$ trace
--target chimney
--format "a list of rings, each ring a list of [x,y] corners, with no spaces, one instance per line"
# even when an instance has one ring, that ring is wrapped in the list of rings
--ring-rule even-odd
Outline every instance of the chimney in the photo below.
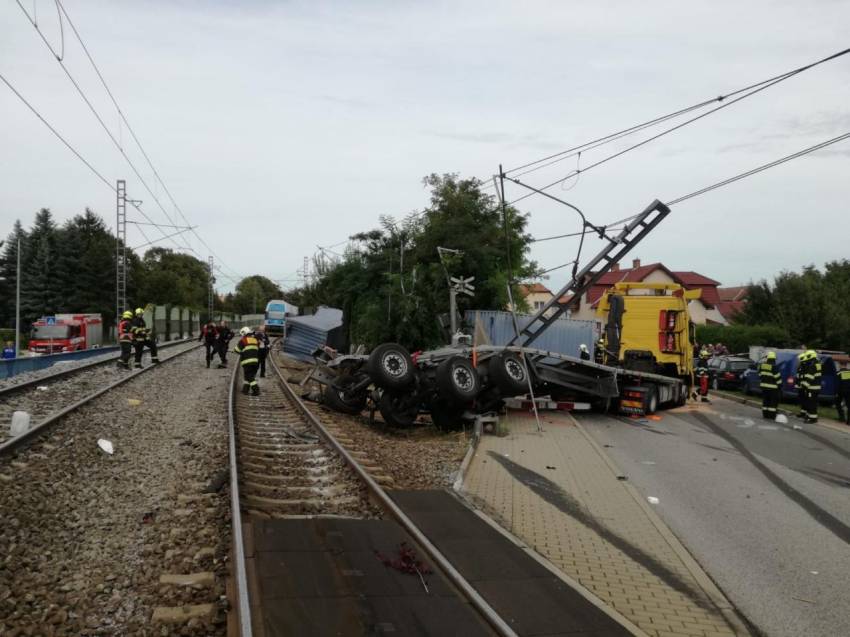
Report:
[[[616,272],[619,271],[620,267],[618,261],[611,266],[611,270],[612,272]]]
[[[641,267],[641,263],[640,259],[634,259],[632,264],[632,268],[635,269]]]

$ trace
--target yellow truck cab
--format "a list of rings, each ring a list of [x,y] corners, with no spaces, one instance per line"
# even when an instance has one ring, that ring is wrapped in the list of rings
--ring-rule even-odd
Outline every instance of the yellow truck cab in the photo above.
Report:
[[[699,298],[700,290],[687,290],[678,284],[658,283],[617,283],[603,294],[596,313],[603,319],[602,364],[623,369],[626,382],[633,386],[621,388],[621,411],[628,413],[652,413],[659,403],[684,403],[693,380],[693,355],[694,327],[689,318],[688,301]],[[659,382],[652,375],[675,379],[681,383]],[[638,397],[643,402],[638,408],[630,409],[630,403],[638,402]],[[630,378],[628,372],[639,372]]]

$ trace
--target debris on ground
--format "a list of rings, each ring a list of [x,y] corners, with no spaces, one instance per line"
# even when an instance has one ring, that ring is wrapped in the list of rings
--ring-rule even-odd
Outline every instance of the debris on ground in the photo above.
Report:
[[[648,496],[647,499],[650,504],[652,504],[656,505],[660,503],[660,499],[654,496]]]
[[[111,441],[104,439],[98,439],[97,443],[100,449],[106,453],[110,455],[114,454],[114,447]]]
[[[384,565],[403,573],[414,575],[418,575],[426,593],[430,592],[424,579],[423,575],[432,573],[432,570],[417,557],[415,551],[405,542],[401,542],[398,547],[398,556],[394,558],[384,556],[379,551],[375,550],[375,554]]]

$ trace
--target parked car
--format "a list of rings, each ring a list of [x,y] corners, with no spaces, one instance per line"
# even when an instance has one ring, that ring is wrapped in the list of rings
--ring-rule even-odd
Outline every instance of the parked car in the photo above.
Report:
[[[799,361],[797,352],[777,352],[777,365],[781,375],[781,388],[782,398],[786,400],[793,400],[797,399],[796,376]],[[819,396],[819,402],[833,402],[837,383],[837,371],[835,363],[831,356],[826,354],[819,354],[817,358],[821,361],[822,371],[821,390]],[[752,395],[761,393],[759,384],[758,363],[751,363],[751,367],[741,376],[740,388],[745,394]]]
[[[715,390],[720,389],[739,389],[741,386],[741,377],[753,364],[749,358],[739,356],[723,355],[712,358],[708,361],[709,379],[711,388]]]

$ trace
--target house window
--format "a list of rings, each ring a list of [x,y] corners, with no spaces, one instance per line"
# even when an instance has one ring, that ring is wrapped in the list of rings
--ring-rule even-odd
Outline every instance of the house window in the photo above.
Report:
[[[535,300],[534,305],[535,310],[539,310],[543,308],[545,304],[544,302],[540,301],[536,301]]]

